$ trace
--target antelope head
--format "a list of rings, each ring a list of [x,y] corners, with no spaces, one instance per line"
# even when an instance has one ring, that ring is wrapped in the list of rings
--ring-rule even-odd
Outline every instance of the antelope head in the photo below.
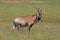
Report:
[[[40,10],[36,9],[37,11],[36,16],[37,14],[37,18],[38,22],[39,20],[43,21],[42,12],[42,11],[43,10],[39,9]]]

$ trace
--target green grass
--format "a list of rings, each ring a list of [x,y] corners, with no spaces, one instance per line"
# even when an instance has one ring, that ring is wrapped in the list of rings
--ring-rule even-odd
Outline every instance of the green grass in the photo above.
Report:
[[[56,2],[60,2],[60,0],[32,0],[35,1],[47,1]]]
[[[60,5],[56,3],[48,3],[34,4],[8,4],[0,3],[0,40],[60,40]],[[31,28],[31,32],[29,34],[27,26],[26,28],[20,28],[20,32],[17,31],[17,28],[14,32],[10,33],[9,31],[12,27],[13,26],[12,23],[15,17],[21,16],[32,15],[36,13],[35,7],[36,8],[41,8],[43,12],[44,21],[40,22],[42,21],[40,21]],[[21,30],[24,29],[23,31]]]
[[[0,38],[3,40],[60,40],[59,36],[60,38],[60,24],[58,23],[47,23],[43,22],[42,24],[42,22],[37,24],[32,27],[30,34],[28,33],[27,28],[22,28],[24,29],[23,32],[21,28],[19,33],[18,31],[17,33],[17,30],[13,31],[15,32],[10,33],[9,30],[12,26],[10,22],[5,23],[7,22],[3,23],[1,23],[0,32],[2,33],[0,35],[2,35]],[[8,24],[8,25],[7,26],[7,24]]]

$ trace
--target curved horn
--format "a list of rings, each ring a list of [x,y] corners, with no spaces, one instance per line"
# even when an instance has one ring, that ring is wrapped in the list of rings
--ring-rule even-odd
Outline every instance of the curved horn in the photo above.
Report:
[[[38,10],[36,7],[36,11],[39,13],[36,14],[42,15],[42,9],[38,8]]]
[[[36,8],[37,13],[38,11],[37,16],[39,16],[41,19],[42,21],[43,19],[42,15],[43,17],[42,12],[42,11],[39,7],[39,9]]]
[[[38,14],[42,15],[42,11],[39,7],[39,9],[36,8],[36,9],[38,13]]]

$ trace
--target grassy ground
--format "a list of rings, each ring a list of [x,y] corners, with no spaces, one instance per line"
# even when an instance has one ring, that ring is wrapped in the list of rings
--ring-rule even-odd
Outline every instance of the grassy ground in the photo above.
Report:
[[[39,3],[35,4],[10,4],[0,3],[0,40],[60,40],[60,7],[59,3],[54,3],[56,2],[52,3],[43,3],[37,4]],[[22,16],[30,15],[35,14],[36,11],[35,8],[41,8],[43,12],[44,21],[40,22],[42,21],[40,21],[32,27],[31,31],[32,32],[28,33],[28,28],[27,27],[25,28],[20,28],[20,32],[16,32],[18,31],[16,30],[12,33],[9,32],[9,31],[12,27],[12,23],[15,17]],[[21,30],[24,29],[23,31]],[[58,1],[59,0],[57,0],[57,1]]]

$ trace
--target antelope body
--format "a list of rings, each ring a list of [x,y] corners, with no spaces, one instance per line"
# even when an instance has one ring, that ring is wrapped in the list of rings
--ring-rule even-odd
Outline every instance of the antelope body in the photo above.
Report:
[[[30,31],[30,29],[33,25],[34,24],[40,20],[42,20],[42,14],[41,10],[39,11],[38,9],[37,12],[35,15],[24,16],[16,18],[13,23],[13,31],[17,26],[17,28],[19,31],[20,27],[28,27],[29,33]]]

